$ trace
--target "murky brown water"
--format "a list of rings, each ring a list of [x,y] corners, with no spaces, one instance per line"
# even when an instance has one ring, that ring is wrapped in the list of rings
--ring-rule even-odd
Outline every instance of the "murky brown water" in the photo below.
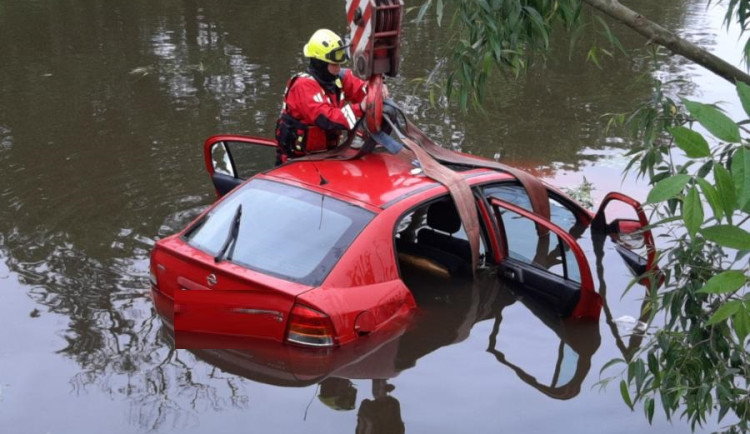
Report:
[[[283,382],[267,372],[285,367],[254,354],[175,351],[148,301],[148,253],[155,240],[178,229],[215,198],[202,164],[201,141],[215,132],[270,136],[286,79],[302,67],[301,45],[317,27],[343,28],[343,2],[162,0],[158,1],[0,0],[0,357],[0,431],[9,433],[164,432],[397,432],[403,426],[408,433],[463,432],[686,432],[685,422],[667,423],[661,415],[650,428],[641,411],[629,412],[614,387],[598,391],[599,368],[635,342],[615,340],[617,327],[605,322],[580,326],[551,318],[490,281],[430,294],[416,321],[397,339],[387,342],[372,356],[334,372],[318,371]],[[495,80],[486,115],[467,115],[428,104],[427,91],[412,80],[428,75],[441,57],[442,30],[431,23],[406,26],[402,78],[390,81],[391,92],[425,130],[441,142],[479,154],[533,167],[559,185],[576,185],[585,177],[596,185],[595,199],[616,188],[642,198],[646,187],[632,180],[621,186],[624,140],[606,135],[601,113],[626,111],[650,94],[648,85],[633,80],[639,73],[674,74],[697,79],[682,90],[710,101],[732,101],[731,87],[675,58],[660,71],[651,71],[643,56],[605,60],[601,69],[582,62],[586,52],[575,53],[569,62],[566,41],[556,55],[518,81]],[[716,33],[721,19],[700,1],[639,1],[629,3],[695,41],[723,54],[736,52],[734,39]],[[619,299],[627,278],[614,274],[607,290],[609,317],[638,316],[638,295]],[[638,47],[642,41],[623,31],[627,47]]]

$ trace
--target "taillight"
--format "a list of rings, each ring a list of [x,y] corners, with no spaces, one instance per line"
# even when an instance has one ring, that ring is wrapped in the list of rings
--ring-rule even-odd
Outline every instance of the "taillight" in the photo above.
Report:
[[[153,260],[150,262],[149,273],[149,279],[152,286],[157,287],[158,287],[158,278],[156,272],[156,264]]]
[[[293,308],[289,318],[287,337],[288,342],[306,346],[321,347],[329,347],[334,345],[334,331],[332,323],[329,317],[323,313],[311,308],[302,305],[296,304]]]

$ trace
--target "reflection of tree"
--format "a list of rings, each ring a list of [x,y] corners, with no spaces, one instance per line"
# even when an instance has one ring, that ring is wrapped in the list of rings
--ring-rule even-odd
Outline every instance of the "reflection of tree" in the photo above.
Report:
[[[197,421],[199,413],[208,410],[218,411],[230,407],[245,408],[249,399],[243,389],[244,379],[222,373],[215,368],[197,368],[195,358],[188,352],[176,351],[172,342],[160,333],[161,322],[154,311],[147,293],[148,250],[138,241],[122,239],[120,248],[108,249],[98,260],[84,255],[73,247],[64,233],[51,236],[41,233],[26,237],[14,229],[7,238],[0,236],[1,257],[7,257],[8,267],[18,274],[20,282],[30,287],[29,297],[49,311],[69,317],[69,321],[63,333],[66,345],[58,351],[80,365],[80,372],[70,380],[75,392],[83,395],[92,386],[113,399],[126,398],[130,403],[130,420],[145,430],[156,430],[163,426],[182,427]],[[171,233],[201,210],[192,209],[177,214],[165,222]],[[131,252],[131,259],[118,256],[123,250]],[[11,246],[12,256],[5,251],[5,246]]]
[[[123,343],[116,351],[92,353],[83,365],[84,369],[70,380],[77,393],[84,393],[88,387],[94,386],[111,397],[124,396],[130,401],[130,419],[133,424],[147,431],[156,431],[162,428],[183,428],[197,423],[200,413],[207,411],[219,411],[229,408],[247,409],[249,398],[245,391],[243,378],[225,374],[216,367],[200,366],[193,355],[186,351],[174,349],[174,343],[171,334],[164,329],[159,329],[161,322],[154,313],[142,323],[129,341],[113,334],[112,339]]]

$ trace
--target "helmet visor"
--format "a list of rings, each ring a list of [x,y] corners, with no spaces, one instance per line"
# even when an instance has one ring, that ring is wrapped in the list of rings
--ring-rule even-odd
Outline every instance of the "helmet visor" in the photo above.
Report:
[[[348,55],[346,50],[347,46],[343,46],[326,53],[325,57],[329,61],[335,63],[342,63],[348,60]]]

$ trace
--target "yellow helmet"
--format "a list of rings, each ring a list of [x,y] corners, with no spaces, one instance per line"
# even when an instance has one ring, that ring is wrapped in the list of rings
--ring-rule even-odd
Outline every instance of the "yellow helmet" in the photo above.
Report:
[[[305,57],[317,59],[327,63],[331,63],[340,64],[345,62],[348,58],[346,51],[347,46],[344,44],[342,39],[333,31],[326,29],[319,29],[313,34],[308,43],[304,46],[303,51]]]

